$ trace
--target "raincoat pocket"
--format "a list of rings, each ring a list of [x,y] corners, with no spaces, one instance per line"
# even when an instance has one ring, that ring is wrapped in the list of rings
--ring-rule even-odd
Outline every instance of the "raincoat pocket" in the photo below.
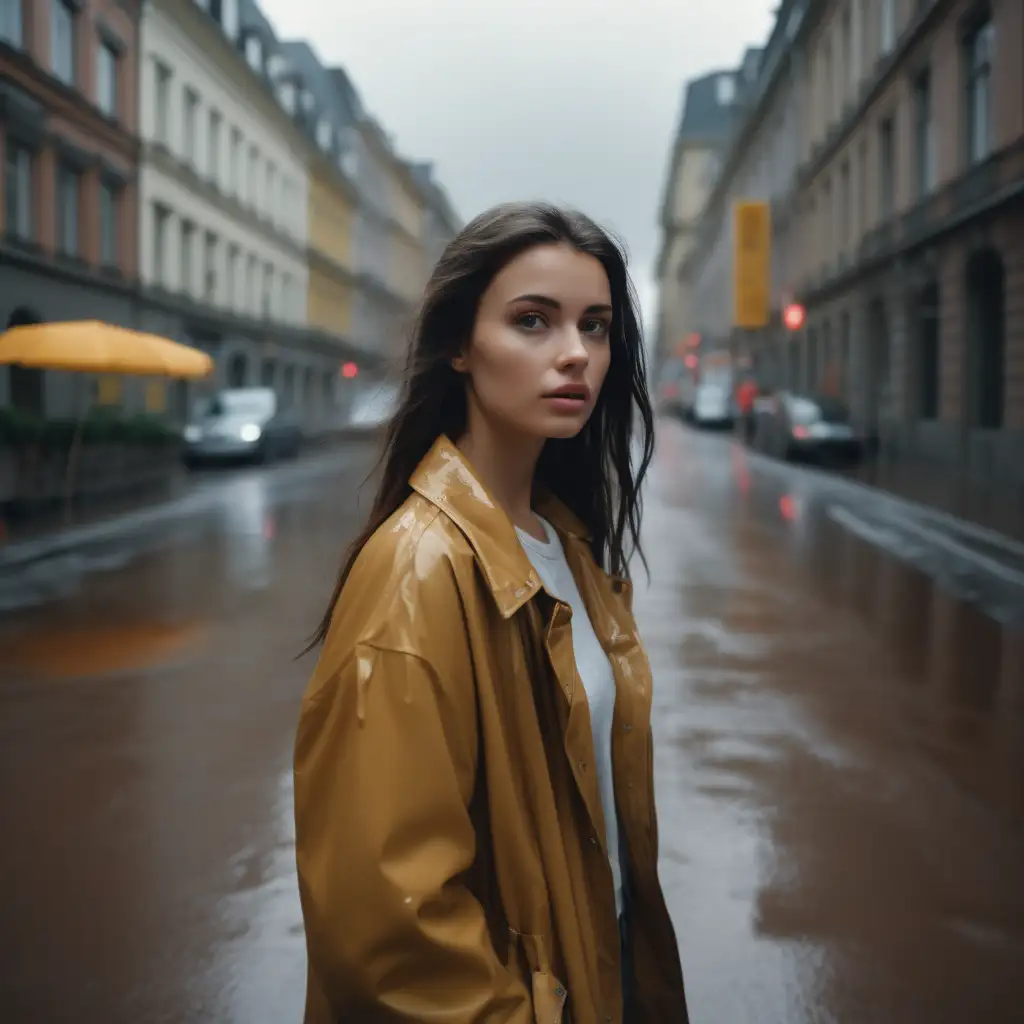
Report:
[[[533,973],[532,978],[534,1013],[536,1024],[563,1024],[563,1017],[567,993],[565,988],[551,973],[538,971]]]

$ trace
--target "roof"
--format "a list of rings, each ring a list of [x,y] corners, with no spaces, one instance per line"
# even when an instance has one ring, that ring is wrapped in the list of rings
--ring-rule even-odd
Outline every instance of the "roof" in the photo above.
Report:
[[[239,23],[242,30],[256,30],[267,40],[276,41],[277,37],[272,24],[260,9],[254,0],[239,0]]]
[[[683,108],[678,134],[681,140],[690,141],[725,142],[729,137],[736,123],[738,107],[737,101],[739,89],[736,70],[718,70],[687,82],[684,88]]]
[[[357,95],[351,85],[347,91],[339,89],[334,73],[323,65],[310,45],[304,41],[287,41],[282,44],[282,49],[290,64],[301,76],[306,87],[313,93],[319,108],[330,116],[337,126],[352,126],[359,120],[360,106]]]

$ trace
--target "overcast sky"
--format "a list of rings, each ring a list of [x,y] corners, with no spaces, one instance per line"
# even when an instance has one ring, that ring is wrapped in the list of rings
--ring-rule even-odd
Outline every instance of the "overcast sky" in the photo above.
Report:
[[[653,306],[650,276],[658,245],[657,212],[684,81],[713,69],[736,66],[746,45],[761,45],[768,37],[775,0],[343,0],[259,0],[281,37],[308,39],[325,63],[341,63],[348,69],[368,110],[384,125],[405,157],[432,160],[460,215],[467,219],[489,206],[504,200],[542,198],[575,205],[622,235],[630,251],[634,276],[648,317]]]

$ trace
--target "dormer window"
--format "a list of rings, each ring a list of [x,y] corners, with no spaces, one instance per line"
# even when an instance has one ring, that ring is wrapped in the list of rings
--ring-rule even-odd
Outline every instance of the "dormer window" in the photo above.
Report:
[[[315,100],[313,94],[308,90],[303,90],[302,97],[302,102],[303,110],[308,113],[312,111],[315,104]]]
[[[326,118],[321,118],[318,123],[317,128],[317,140],[320,148],[328,152],[332,148],[333,134],[331,125]]]
[[[282,105],[288,113],[294,115],[296,112],[296,88],[294,83],[290,81],[281,83],[278,94]]]
[[[261,41],[257,35],[251,35],[246,39],[245,50],[246,60],[251,68],[258,73],[263,71],[263,50]]]
[[[287,70],[287,63],[284,57],[280,54],[274,54],[268,58],[267,65],[268,73],[272,79],[279,79]]]
[[[727,105],[733,103],[735,99],[736,90],[735,85],[735,77],[731,74],[724,74],[717,77],[716,86],[717,100],[720,105]]]

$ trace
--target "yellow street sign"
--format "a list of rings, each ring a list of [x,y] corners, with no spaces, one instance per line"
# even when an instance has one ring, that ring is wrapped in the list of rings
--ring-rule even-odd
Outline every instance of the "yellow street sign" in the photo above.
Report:
[[[768,325],[770,311],[771,241],[771,219],[769,203],[761,201],[737,201],[733,208],[734,262],[734,326],[743,329],[758,329]]]

